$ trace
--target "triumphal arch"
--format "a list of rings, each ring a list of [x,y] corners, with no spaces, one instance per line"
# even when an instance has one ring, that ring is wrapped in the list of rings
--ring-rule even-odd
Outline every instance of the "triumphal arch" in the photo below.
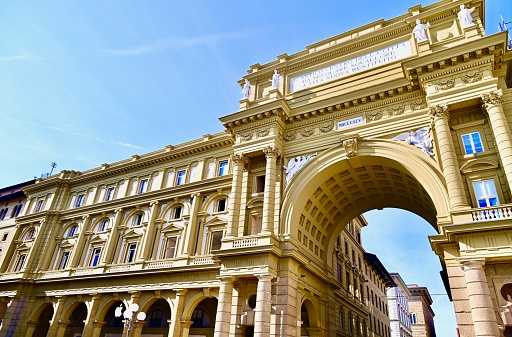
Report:
[[[252,65],[240,82],[243,98],[237,111],[219,118],[227,131],[82,172],[65,171],[25,188],[28,200],[14,232],[7,258],[0,260],[0,334],[7,336],[75,336],[104,336],[122,331],[138,336],[149,334],[171,336],[387,336],[389,331],[372,330],[366,309],[365,267],[336,240],[352,220],[367,210],[394,207],[417,213],[439,232],[429,240],[443,267],[440,274],[452,299],[461,336],[510,336],[512,292],[512,133],[511,52],[507,50],[507,33],[484,35],[484,0],[443,0],[431,5],[411,7],[406,14],[389,20],[379,20],[308,46],[298,53],[280,55],[271,63]],[[113,309],[125,310],[132,302],[151,315],[119,330]]]

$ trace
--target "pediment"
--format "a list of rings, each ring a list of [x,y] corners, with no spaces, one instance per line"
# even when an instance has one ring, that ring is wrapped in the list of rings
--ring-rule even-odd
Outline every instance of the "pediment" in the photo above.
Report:
[[[469,161],[463,165],[462,166],[460,170],[464,174],[481,171],[490,170],[494,170],[498,168],[499,164],[498,162],[493,160],[487,159],[475,159]]]
[[[123,235],[124,238],[131,237],[138,237],[142,236],[143,232],[144,231],[142,227],[139,228],[131,229],[125,232]]]
[[[253,208],[263,207],[263,198],[262,196],[258,196],[253,198],[247,202],[247,206],[246,207],[250,209]]]
[[[219,225],[223,225],[227,224],[227,220],[223,218],[217,217],[219,216],[215,216],[205,222],[205,226]]]
[[[101,243],[105,243],[108,237],[108,235],[106,234],[96,234],[98,235],[94,235],[89,242],[92,244]]]

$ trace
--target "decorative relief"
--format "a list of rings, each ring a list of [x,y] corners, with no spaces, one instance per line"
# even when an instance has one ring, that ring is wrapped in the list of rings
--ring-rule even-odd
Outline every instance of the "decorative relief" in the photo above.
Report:
[[[265,128],[258,130],[258,137],[263,137],[267,136],[270,132],[270,128],[268,127],[266,128]]]
[[[296,137],[297,132],[295,131],[290,131],[292,132],[288,132],[284,134],[283,135],[283,139],[286,141],[291,141],[295,139]]]
[[[248,141],[252,139],[253,133],[251,132],[246,132],[248,133],[243,133],[239,134],[240,137],[242,141]]]
[[[500,88],[499,90],[490,92],[485,94],[482,94],[481,97],[483,102],[482,105],[484,109],[486,111],[493,106],[501,104],[503,102],[502,95],[502,91]]]
[[[433,149],[433,144],[432,140],[429,135],[430,131],[429,127],[424,127],[415,131],[407,132],[400,134],[391,140],[398,140],[407,142],[409,144],[417,147],[425,153],[430,156],[434,156]]]
[[[301,135],[304,137],[308,137],[312,135],[313,135],[315,128],[313,127],[308,127],[310,128],[305,128],[300,131]]]
[[[476,70],[478,71],[471,71],[469,72],[465,75],[461,77],[462,82],[466,84],[474,83],[479,81],[482,80],[483,76],[483,75],[482,71]]]
[[[403,114],[405,110],[403,105],[398,106],[389,108],[388,112],[388,116],[391,117]]]
[[[241,154],[232,154],[230,157],[231,161],[236,165],[243,165],[245,169],[246,168],[249,162],[248,158],[245,155]]]
[[[449,80],[441,81],[434,85],[436,90],[437,91],[441,91],[450,89],[454,87],[455,83],[456,82],[452,79],[447,79]]]
[[[431,107],[430,108],[430,113],[432,117],[442,117],[447,118],[449,117],[449,113],[448,108],[446,104],[442,104]]]
[[[358,136],[355,137],[346,139],[342,139],[342,148],[343,146],[348,157],[355,157],[357,156],[358,146],[359,140],[360,140]]]
[[[423,109],[427,107],[427,104],[425,100],[418,100],[411,103],[411,109],[414,110],[414,111]]]
[[[383,116],[383,112],[381,109],[380,111],[372,112],[367,112],[366,115],[366,119],[369,121],[373,121],[380,120]]]
[[[314,154],[309,156],[298,156],[289,160],[288,165],[283,168],[285,168],[286,180],[286,186],[294,175],[309,161],[316,156],[317,156],[317,153]]]
[[[327,122],[321,125],[320,126],[319,128],[321,132],[325,133],[331,131],[333,129],[334,125],[334,121],[329,121],[331,122]]]
[[[271,146],[266,146],[268,147],[263,148],[263,152],[265,153],[266,158],[272,157],[276,158],[280,156],[280,150]]]

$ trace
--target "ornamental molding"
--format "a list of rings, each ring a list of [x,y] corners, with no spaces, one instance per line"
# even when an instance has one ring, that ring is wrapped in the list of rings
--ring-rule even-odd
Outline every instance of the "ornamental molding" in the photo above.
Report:
[[[482,80],[483,78],[483,70],[481,69],[477,69],[479,70],[470,71],[468,72],[464,75],[460,77],[463,83],[465,84],[469,84],[477,82]]]
[[[483,102],[482,105],[485,111],[488,112],[488,110],[492,107],[497,105],[501,105],[503,102],[502,93],[502,89],[497,89],[499,90],[488,92],[490,93],[482,94],[481,97]]]
[[[424,99],[420,99],[422,100],[418,100],[411,102],[410,106],[413,111],[425,109],[427,106],[426,100]]]
[[[344,149],[346,153],[347,157],[351,158],[352,157],[356,157],[358,154],[358,147],[360,140],[360,138],[357,134],[355,137],[340,139],[342,143],[341,144]]]
[[[380,120],[383,116],[384,115],[383,110],[379,110],[379,111],[372,112],[368,112],[365,114],[366,120],[370,122]]]
[[[437,92],[452,89],[455,85],[455,80],[453,79],[447,79],[434,84],[435,91]]]
[[[391,117],[401,115],[404,113],[405,109],[404,105],[397,105],[399,106],[391,107],[388,110],[388,116]]]
[[[276,158],[280,156],[281,154],[281,153],[280,149],[270,146],[268,146],[262,149],[267,159],[268,158]]]
[[[448,106],[445,104],[439,104],[432,107],[430,107],[430,115],[433,117],[443,118],[447,118],[449,117],[449,113]]]

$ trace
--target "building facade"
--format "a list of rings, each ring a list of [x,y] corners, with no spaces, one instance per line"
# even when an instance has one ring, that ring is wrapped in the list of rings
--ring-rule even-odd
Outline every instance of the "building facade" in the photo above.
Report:
[[[436,337],[434,319],[435,314],[433,311],[431,306],[433,302],[429,292],[427,288],[414,284],[410,285],[406,285],[411,295],[409,299],[409,308],[411,316],[412,333],[413,337]]]
[[[505,313],[509,286],[512,282],[512,195],[512,137],[511,52],[507,50],[507,33],[484,35],[484,1],[442,0],[428,6],[414,6],[397,18],[377,21],[311,45],[299,53],[279,55],[273,62],[252,65],[240,83],[245,92],[238,111],[219,118],[227,131],[81,172],[64,171],[23,188],[29,202],[22,210],[0,268],[0,336],[105,336],[130,331],[132,335],[198,336],[358,336],[369,331],[340,326],[341,297],[351,298],[360,289],[362,276],[353,272],[351,283],[337,281],[337,239],[348,223],[367,210],[399,207],[423,217],[439,234],[430,237],[432,248],[442,261],[442,274],[453,302],[461,336],[501,336],[510,328]],[[125,328],[116,314],[136,303],[148,316]],[[360,325],[364,327],[365,301],[359,301]]]
[[[389,314],[391,329],[391,337],[412,337],[411,313],[409,309],[409,301],[412,295],[401,277],[398,273],[390,273],[395,283],[395,287],[389,288],[387,290],[387,299],[390,312]]]

